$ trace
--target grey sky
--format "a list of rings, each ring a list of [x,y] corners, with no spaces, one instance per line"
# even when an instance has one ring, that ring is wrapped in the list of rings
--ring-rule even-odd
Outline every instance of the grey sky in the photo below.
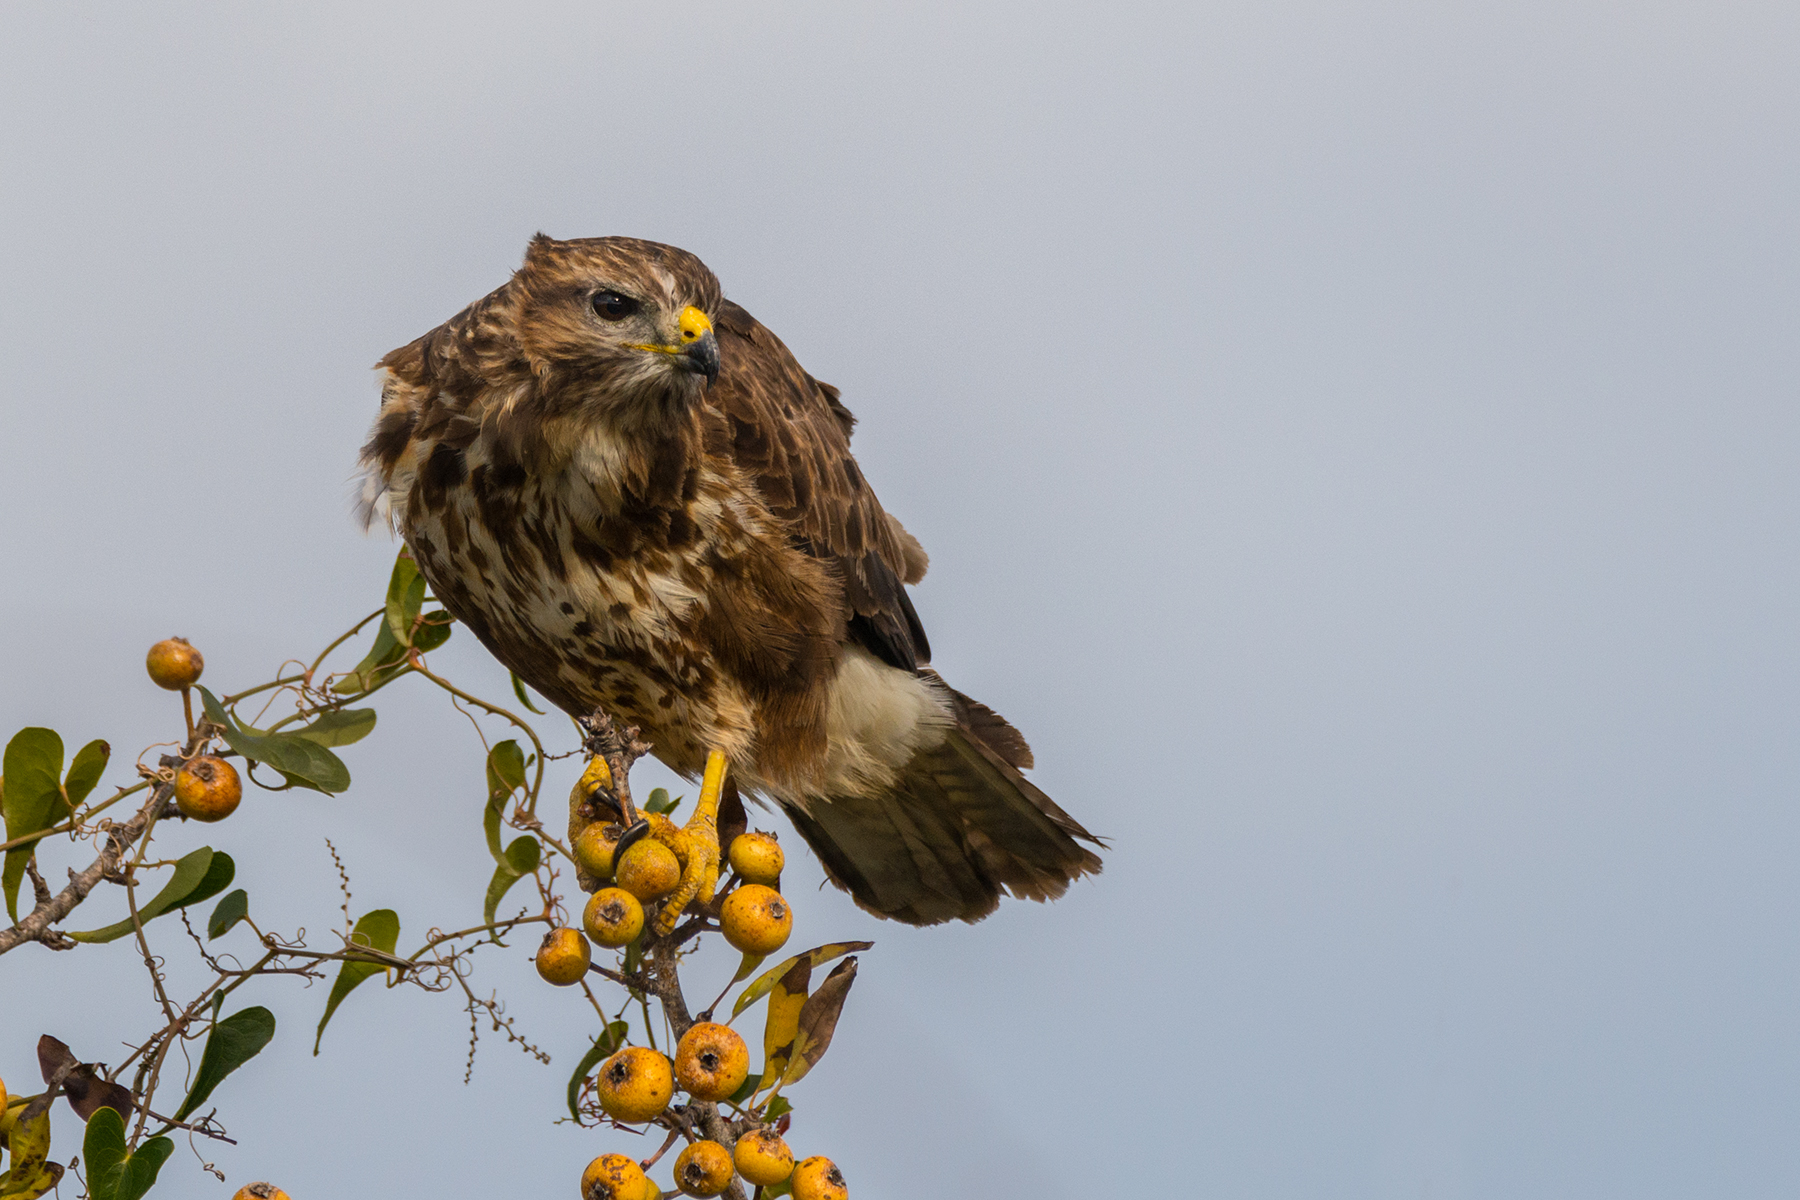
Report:
[[[1038,749],[1037,781],[1113,845],[1104,875],[1051,908],[1013,904],[980,926],[917,931],[876,923],[829,889],[790,834],[801,938],[874,937],[831,1056],[797,1091],[796,1150],[836,1157],[859,1196],[1578,1197],[1790,1196],[1800,1187],[1796,812],[1797,229],[1800,10],[1780,4],[1225,4],[976,7],[570,5],[8,6],[0,16],[0,417],[7,469],[0,473],[0,719],[112,740],[120,761],[171,731],[171,702],[142,678],[146,645],[180,632],[204,647],[210,683],[252,682],[373,606],[395,547],[351,522],[349,471],[375,405],[370,364],[506,279],[531,233],[643,235],[689,248],[859,414],[858,460],[934,559],[916,598],[945,676],[1014,719]],[[632,1140],[551,1125],[586,1026],[571,998],[537,983],[522,948],[486,956],[477,977],[557,1059],[545,1069],[490,1035],[462,1088],[464,1020],[450,997],[360,994],[308,1057],[324,988],[258,987],[283,1024],[272,1049],[216,1095],[241,1148],[207,1148],[231,1182],[215,1185],[183,1147],[164,1172],[170,1196],[211,1197],[271,1177],[296,1197],[571,1194],[586,1158]],[[389,698],[346,798],[257,794],[207,838],[238,857],[259,912],[322,932],[335,912],[324,834],[346,854],[359,909],[391,904],[411,935],[480,910],[480,761],[456,715],[413,687]],[[0,1078],[28,1081],[39,1032],[97,1058],[147,1027],[151,1003],[124,943],[56,958],[30,947],[0,962]],[[465,633],[443,661],[491,692],[506,680]]]

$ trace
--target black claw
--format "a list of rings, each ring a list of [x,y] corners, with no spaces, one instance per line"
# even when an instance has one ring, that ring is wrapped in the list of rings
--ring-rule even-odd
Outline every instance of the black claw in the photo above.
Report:
[[[613,860],[615,864],[622,858],[626,850],[649,834],[650,828],[648,821],[641,817],[624,830],[616,844],[613,855]]]

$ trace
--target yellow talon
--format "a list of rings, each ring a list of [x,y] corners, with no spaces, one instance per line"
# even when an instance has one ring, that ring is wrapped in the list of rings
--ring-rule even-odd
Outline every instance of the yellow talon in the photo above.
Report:
[[[655,934],[668,935],[688,904],[697,899],[703,904],[711,902],[716,891],[721,855],[717,831],[717,813],[726,774],[727,761],[722,751],[709,751],[698,800],[692,816],[683,828],[664,818],[651,814],[651,835],[669,846],[684,868],[681,883],[665,903],[653,926]]]

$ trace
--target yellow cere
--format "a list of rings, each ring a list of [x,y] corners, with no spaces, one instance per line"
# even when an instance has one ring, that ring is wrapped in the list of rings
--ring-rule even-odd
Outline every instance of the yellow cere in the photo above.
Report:
[[[674,355],[683,353],[686,347],[712,331],[712,325],[706,315],[696,307],[690,305],[684,308],[678,318],[680,344],[668,345],[629,343],[629,348],[640,350]]]
[[[684,308],[678,319],[681,340],[684,344],[693,342],[712,330],[711,323],[703,312],[696,307],[690,305]]]

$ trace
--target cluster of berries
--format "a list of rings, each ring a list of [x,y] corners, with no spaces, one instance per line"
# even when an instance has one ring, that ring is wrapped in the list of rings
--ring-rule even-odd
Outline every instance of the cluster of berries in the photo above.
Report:
[[[588,942],[613,949],[626,946],[638,938],[645,926],[644,904],[672,894],[681,881],[681,867],[674,852],[661,842],[648,837],[633,844],[614,862],[614,852],[623,830],[615,824],[589,826],[577,837],[573,850],[579,865],[600,879],[613,878],[613,885],[595,891],[583,911],[583,931],[568,927],[553,929],[545,937],[536,955],[537,972],[547,981],[564,987],[585,977],[592,959]],[[726,896],[718,909],[722,934],[731,945],[745,954],[768,955],[785,945],[792,931],[792,910],[772,884],[778,882],[784,855],[775,837],[755,831],[734,838],[729,849],[729,863],[743,882]]]
[[[841,1173],[828,1157],[814,1156],[796,1163],[784,1140],[771,1130],[760,1130],[741,1137],[732,1153],[714,1141],[696,1141],[683,1150],[675,1165],[675,1182],[684,1194],[701,1198],[721,1195],[736,1173],[752,1184],[769,1187],[786,1183],[795,1200],[845,1200],[848,1194]],[[653,1200],[660,1193],[636,1161],[623,1154],[609,1153],[593,1160],[581,1175],[581,1200]]]

